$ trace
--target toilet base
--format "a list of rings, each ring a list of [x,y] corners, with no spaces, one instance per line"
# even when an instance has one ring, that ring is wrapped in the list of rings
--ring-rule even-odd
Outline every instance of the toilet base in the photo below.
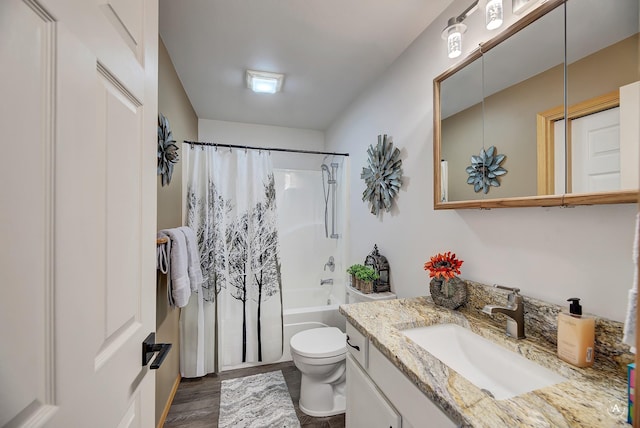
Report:
[[[304,408],[301,404],[299,407],[302,412],[310,416],[315,417],[325,417],[332,416],[345,413],[346,409],[346,405],[344,403],[340,408],[336,408],[330,411],[314,411]]]
[[[346,384],[343,373],[337,384],[319,383],[312,380],[304,374],[302,374],[301,385],[301,391],[299,407],[302,412],[313,417],[326,417],[345,413],[346,409],[346,397],[345,390]]]

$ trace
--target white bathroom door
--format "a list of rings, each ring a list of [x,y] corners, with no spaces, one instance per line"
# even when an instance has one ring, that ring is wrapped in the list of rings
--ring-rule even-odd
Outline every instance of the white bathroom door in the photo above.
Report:
[[[620,190],[620,115],[618,107],[571,120],[571,129],[572,173],[572,192],[577,193],[610,191]]]
[[[157,116],[157,0],[0,0],[0,121],[3,160],[0,175],[0,249],[0,279],[2,294],[0,308],[0,426],[59,427],[154,427],[155,375],[142,362],[142,342],[155,327],[156,130]]]

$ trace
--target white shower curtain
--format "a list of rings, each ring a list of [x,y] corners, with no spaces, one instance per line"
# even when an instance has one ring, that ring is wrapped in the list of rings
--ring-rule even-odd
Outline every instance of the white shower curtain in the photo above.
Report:
[[[204,283],[181,313],[181,373],[183,377],[197,377],[219,370],[224,366],[255,362],[272,362],[281,358],[283,346],[281,283],[278,256],[278,238],[276,226],[275,193],[273,170],[269,154],[255,150],[197,147],[191,151],[191,167],[187,197],[187,225],[197,233]]]

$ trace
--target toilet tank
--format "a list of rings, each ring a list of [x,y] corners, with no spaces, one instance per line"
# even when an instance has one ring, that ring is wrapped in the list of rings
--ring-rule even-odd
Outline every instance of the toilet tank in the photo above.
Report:
[[[350,303],[367,302],[385,300],[394,299],[397,297],[394,293],[390,292],[373,293],[365,294],[347,284],[346,289],[346,303]]]

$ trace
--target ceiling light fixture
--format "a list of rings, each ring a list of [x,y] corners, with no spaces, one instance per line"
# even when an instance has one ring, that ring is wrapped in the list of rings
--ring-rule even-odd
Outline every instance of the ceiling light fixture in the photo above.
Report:
[[[257,93],[268,93],[272,94],[281,91],[284,78],[284,74],[251,70],[246,70],[246,81],[247,87]]]
[[[462,52],[462,35],[467,31],[467,26],[462,22],[478,9],[479,0],[475,0],[470,6],[459,15],[448,20],[447,27],[442,31],[441,38],[447,41],[447,50],[449,58],[455,58],[460,56]],[[491,30],[501,27],[503,21],[503,15],[502,0],[486,0],[485,14],[486,20],[486,29]]]

